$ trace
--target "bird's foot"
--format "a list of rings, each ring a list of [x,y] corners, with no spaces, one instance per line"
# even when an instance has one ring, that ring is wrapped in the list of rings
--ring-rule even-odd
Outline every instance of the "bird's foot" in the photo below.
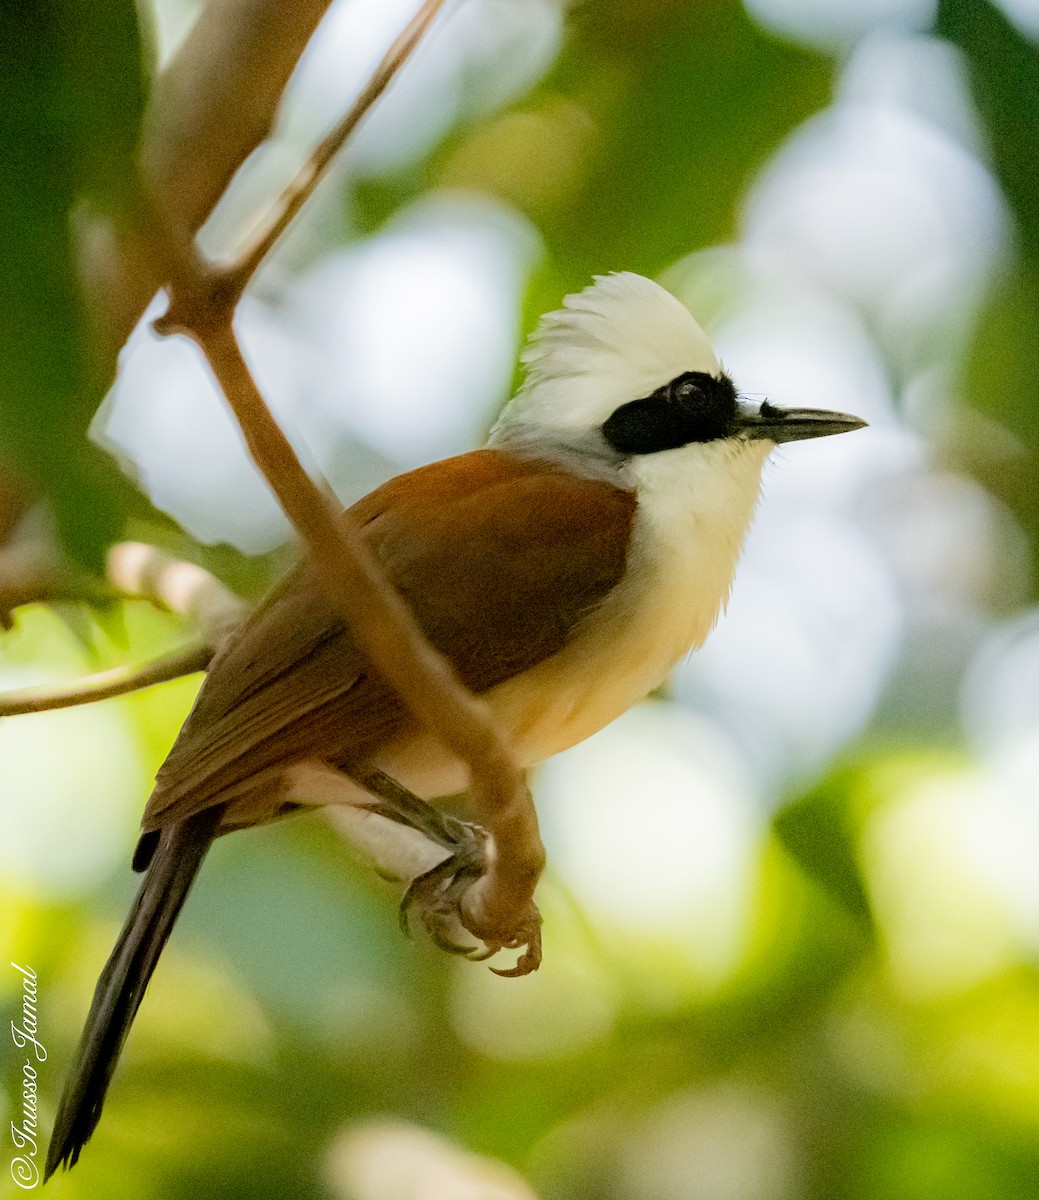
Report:
[[[410,918],[413,911],[436,945],[444,951],[474,959],[482,958],[486,954],[478,946],[462,944],[467,931],[461,921],[460,898],[483,872],[486,865],[486,834],[481,828],[460,821],[455,851],[434,867],[410,880],[401,901],[399,913],[402,930],[410,935]]]
[[[409,933],[409,916],[416,911],[423,927],[437,946],[446,952],[463,956],[473,961],[484,961],[503,949],[523,948],[523,952],[512,968],[489,968],[495,973],[508,978],[526,975],[537,969],[541,961],[541,917],[533,901],[518,929],[504,937],[488,930],[474,929],[472,919],[467,916],[463,901],[475,883],[486,873],[488,866],[487,847],[488,835],[482,828],[467,822],[458,821],[458,848],[444,861],[411,881],[401,901],[400,914],[402,928]],[[465,933],[473,933],[484,945],[463,944]]]
[[[492,869],[493,844],[486,829],[447,814],[424,802],[381,773],[373,773],[364,780],[365,786],[381,800],[372,810],[421,832],[431,841],[450,851],[447,858],[410,881],[400,905],[401,928],[410,933],[409,919],[413,912],[438,948],[480,962],[505,949],[523,949],[514,967],[506,969],[490,968],[497,974],[508,977],[524,976],[537,969],[541,961],[541,916],[531,899],[520,919],[490,921],[480,914],[480,904],[474,901],[478,885]],[[482,945],[464,944],[467,933],[477,938]]]

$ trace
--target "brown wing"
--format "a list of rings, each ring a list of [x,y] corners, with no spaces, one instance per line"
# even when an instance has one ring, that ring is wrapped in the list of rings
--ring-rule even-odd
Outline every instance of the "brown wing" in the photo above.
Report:
[[[612,589],[623,573],[635,501],[633,494],[605,482],[579,478],[558,466],[484,450],[434,464],[391,480],[349,510],[393,584],[408,600],[430,642],[453,662],[464,683],[478,693],[528,668],[562,648],[572,627]],[[160,773],[142,825],[153,829],[241,793],[264,769],[312,756],[344,766],[361,763],[409,719],[394,692],[370,669],[328,604],[311,567],[303,563],[278,587],[214,660],[195,705]]]

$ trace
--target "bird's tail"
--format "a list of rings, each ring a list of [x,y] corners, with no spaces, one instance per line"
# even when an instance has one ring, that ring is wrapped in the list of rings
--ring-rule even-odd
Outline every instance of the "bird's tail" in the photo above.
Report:
[[[75,1063],[66,1083],[52,1133],[44,1177],[45,1181],[62,1163],[71,1168],[98,1124],[105,1096],[125,1040],[156,965],[189,890],[215,834],[220,817],[220,808],[209,808],[163,831],[141,886],[117,942],[98,981]]]

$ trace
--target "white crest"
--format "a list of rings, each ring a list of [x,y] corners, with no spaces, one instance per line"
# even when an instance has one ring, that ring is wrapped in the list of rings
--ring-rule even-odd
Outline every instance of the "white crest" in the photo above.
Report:
[[[580,292],[565,297],[562,309],[543,316],[521,357],[527,368],[527,381],[505,409],[492,433],[492,441],[520,432],[552,429],[571,432],[590,430],[602,424],[620,405],[646,396],[685,371],[701,371],[716,374],[720,368],[707,337],[684,305],[666,290],[645,277],[628,272],[595,277],[595,282]]]

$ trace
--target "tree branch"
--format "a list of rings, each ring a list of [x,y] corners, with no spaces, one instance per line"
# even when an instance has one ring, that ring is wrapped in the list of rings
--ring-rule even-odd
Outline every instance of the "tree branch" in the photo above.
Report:
[[[140,165],[151,187],[169,203],[171,223],[187,231],[198,230],[245,159],[269,135],[287,83],[313,33],[329,7],[331,0],[209,0],[176,56],[157,80],[144,132]]]
[[[223,275],[224,285],[234,297],[240,296],[260,264],[297,214],[336,155],[412,53],[443,5],[444,0],[426,0],[406,28],[394,42],[354,102],[325,138],[314,147],[305,164],[271,207],[267,223],[255,236],[251,245],[243,251],[238,262]]]
[[[427,643],[409,609],[384,578],[370,551],[331,493],[309,478],[263,399],[244,360],[233,330],[233,310],[240,292],[275,239],[313,191],[334,150],[340,147],[366,111],[403,65],[442,2],[429,0],[383,61],[362,96],[302,170],[256,245],[228,275],[212,272],[201,260],[192,242],[169,224],[155,199],[141,211],[143,233],[150,236],[171,292],[169,310],[155,325],[160,334],[184,333],[199,344],[241,429],[249,452],[308,547],[324,584],[362,651],[397,691],[412,713],[469,767],[471,802],[495,843],[488,870],[466,894],[463,907],[467,927],[489,945],[521,945],[530,926],[533,892],[545,858],[528,789],[491,719],[488,707],[461,687],[449,663]]]
[[[183,45],[156,81],[142,137],[140,159],[142,176],[150,195],[162,197],[166,222],[187,237],[197,232],[246,158],[269,134],[286,85],[308,41],[330,5],[330,0],[209,0]],[[113,375],[116,355],[165,279],[148,241],[99,217],[86,222],[80,236],[84,294],[90,302],[97,345],[97,369],[103,385]]]
[[[395,689],[417,718],[469,767],[473,808],[491,836],[488,871],[462,896],[462,916],[468,928],[490,946],[535,945],[537,916],[531,900],[544,858],[530,795],[492,721],[487,706],[460,686],[449,663],[426,642],[409,609],[384,578],[365,544],[330,493],[310,480],[256,387],[233,333],[234,305],[265,254],[305,202],[337,150],[402,67],[443,2],[428,0],[386,57],[355,104],[317,148],[295,182],[286,190],[261,235],[232,270],[221,275],[201,261],[193,237],[238,165],[269,129],[280,95],[307,38],[326,7],[324,0],[211,0],[205,13],[157,88],[142,151],[142,201],[132,229],[117,232],[97,225],[90,240],[91,294],[114,294],[105,317],[102,351],[111,359],[160,284],[168,286],[169,313],[156,327],[163,333],[183,332],[199,344],[228,400],[254,459],[307,544],[324,583],[362,651]]]
[[[118,667],[81,678],[71,684],[21,690],[0,695],[0,718],[76,706],[130,693],[161,683],[205,670],[214,653],[208,645],[197,644],[151,662],[140,668]]]
[[[274,491],[291,521],[306,541],[319,574],[361,650],[392,685],[415,716],[470,768],[470,799],[497,846],[486,874],[469,890],[466,912],[470,929],[489,944],[514,945],[516,915],[528,910],[544,859],[531,797],[490,717],[486,704],[463,689],[449,663],[427,643],[408,606],[389,585],[360,535],[333,497],[310,479],[266,405],[241,354],[229,320],[216,320],[210,306],[196,307],[192,299],[200,294],[189,280],[185,301],[174,292],[169,314],[162,321],[163,332],[181,331],[198,342],[241,428],[249,452]]]

